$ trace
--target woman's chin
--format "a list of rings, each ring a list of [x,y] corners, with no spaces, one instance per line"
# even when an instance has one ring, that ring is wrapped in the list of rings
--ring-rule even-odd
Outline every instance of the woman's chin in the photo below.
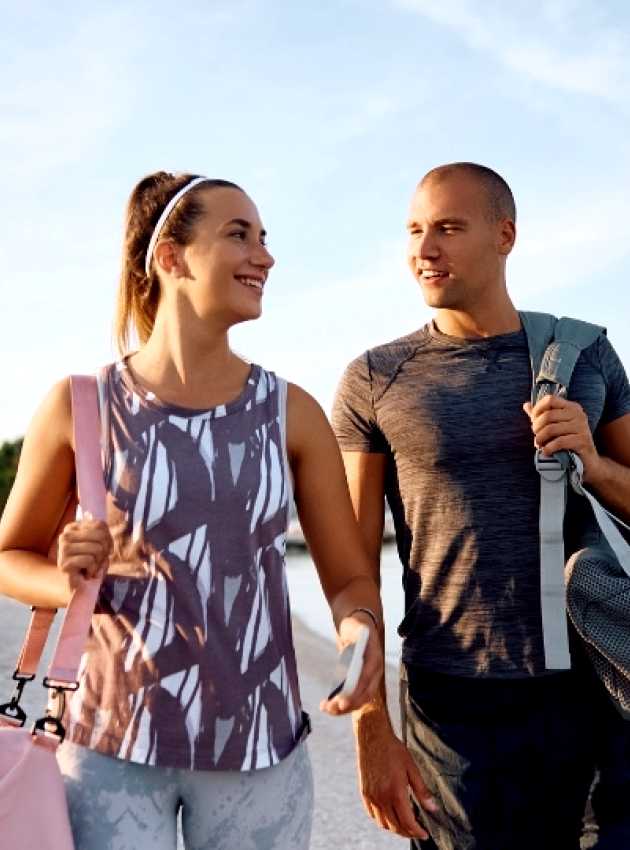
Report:
[[[234,312],[232,324],[234,325],[255,320],[261,317],[262,313],[262,304],[258,308],[240,309]]]

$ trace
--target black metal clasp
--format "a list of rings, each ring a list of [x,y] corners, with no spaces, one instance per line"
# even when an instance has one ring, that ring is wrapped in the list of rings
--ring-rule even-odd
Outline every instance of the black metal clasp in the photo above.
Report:
[[[32,733],[37,734],[39,733],[56,736],[59,740],[59,744],[65,739],[65,728],[62,721],[66,705],[65,691],[75,691],[78,687],[78,682],[72,683],[65,683],[53,682],[46,676],[43,681],[43,685],[51,691],[49,699],[55,703],[54,708],[48,708],[44,716],[40,718],[33,724]]]
[[[12,722],[21,727],[25,724],[26,718],[26,714],[19,704],[26,684],[34,679],[34,674],[26,674],[20,673],[16,670],[13,674],[12,679],[17,682],[14,692],[9,702],[0,705],[0,714]]]

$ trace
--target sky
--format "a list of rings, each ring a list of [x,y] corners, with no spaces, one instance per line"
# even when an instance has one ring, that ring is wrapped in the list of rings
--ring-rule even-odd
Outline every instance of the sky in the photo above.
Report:
[[[579,317],[605,325],[623,361],[630,369],[630,7],[622,0],[542,0],[538,3],[459,0],[323,0],[310,4],[286,0],[201,0],[89,3],[0,0],[0,157],[3,164],[0,251],[3,316],[1,340],[0,441],[21,435],[48,388],[66,374],[91,371],[116,358],[112,330],[125,203],[136,181],[153,170],[185,171],[233,180],[245,188],[259,208],[276,262],[265,293],[263,318],[233,330],[232,345],[245,356],[304,386],[328,409],[344,366],[367,348],[420,328],[431,317],[405,264],[405,216],[415,184],[434,165],[457,160],[477,161],[498,170],[512,186],[518,209],[518,241],[508,264],[508,286],[517,307]]]

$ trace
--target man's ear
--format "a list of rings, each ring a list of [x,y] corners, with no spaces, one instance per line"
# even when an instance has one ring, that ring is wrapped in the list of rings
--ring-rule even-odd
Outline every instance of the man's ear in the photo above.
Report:
[[[497,250],[500,254],[506,256],[510,253],[515,243],[516,237],[516,227],[514,222],[510,219],[502,219],[498,226]]]

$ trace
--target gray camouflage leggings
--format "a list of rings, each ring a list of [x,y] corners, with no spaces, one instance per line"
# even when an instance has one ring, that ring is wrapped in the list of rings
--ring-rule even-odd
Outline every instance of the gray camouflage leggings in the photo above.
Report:
[[[58,760],[64,776],[76,850],[174,850],[177,846],[177,817],[180,810],[184,847],[189,850],[307,850],[310,842],[313,805],[313,781],[310,761],[305,743],[299,744],[291,754],[274,767],[241,773],[236,771],[193,771],[145,766],[106,756],[66,741],[58,750]]]

